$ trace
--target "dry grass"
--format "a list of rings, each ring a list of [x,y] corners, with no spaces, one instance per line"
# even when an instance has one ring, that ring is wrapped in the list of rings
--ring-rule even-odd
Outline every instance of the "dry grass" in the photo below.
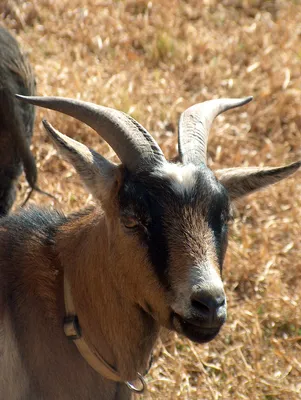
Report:
[[[213,167],[266,164],[271,165],[284,164],[301,158],[301,1],[227,0],[168,0],[129,0],[125,1],[95,0],[44,0],[23,1],[1,0],[0,14],[5,26],[12,30],[28,53],[37,75],[39,95],[59,95],[80,98],[129,112],[151,131],[168,157],[176,155],[176,129],[179,113],[193,103],[216,97],[255,95],[254,103],[219,118],[214,125],[209,146],[210,163]],[[198,346],[174,334],[164,333],[155,351],[155,363],[148,376],[149,390],[144,399],[247,399],[292,400],[301,398],[301,245],[299,240],[301,215],[301,186],[299,173],[295,177],[248,198],[238,205],[224,271],[225,282],[229,305],[229,318],[219,337],[210,344]],[[40,186],[57,196],[59,206],[66,211],[74,210],[90,202],[72,169],[57,156],[41,128],[41,117],[46,117],[61,131],[92,146],[110,158],[115,157],[108,146],[86,127],[65,116],[38,109],[33,148],[38,164]],[[41,204],[51,204],[51,200],[36,193],[31,202]],[[20,185],[19,202],[24,198],[27,187],[23,179]]]

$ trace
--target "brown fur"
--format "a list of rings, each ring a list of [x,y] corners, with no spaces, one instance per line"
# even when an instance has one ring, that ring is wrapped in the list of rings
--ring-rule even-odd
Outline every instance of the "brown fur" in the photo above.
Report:
[[[102,210],[96,208],[92,212],[77,219],[72,219],[59,229],[53,243],[41,244],[43,238],[32,234],[24,237],[23,242],[13,254],[10,262],[5,262],[7,252],[13,245],[14,238],[7,239],[6,224],[0,232],[0,241],[6,245],[0,248],[1,282],[0,291],[4,307],[1,320],[0,381],[0,392],[8,399],[73,399],[129,399],[131,394],[125,387],[106,380],[92,370],[81,356],[73,343],[69,343],[63,332],[62,325],[64,314],[63,289],[63,272],[66,271],[75,295],[74,300],[83,331],[87,337],[100,351],[106,360],[117,367],[124,379],[134,379],[137,371],[144,372],[148,366],[150,354],[159,328],[135,303],[134,298],[141,283],[142,277],[139,271],[131,270],[131,276],[137,276],[137,282],[133,282],[133,299],[126,299],[123,294],[124,278],[119,273],[121,267],[126,275],[130,272],[126,265],[120,264],[130,243],[126,243],[117,250],[117,245],[120,241],[118,229],[114,230],[112,241],[108,240],[106,223]],[[132,260],[127,257],[128,265],[132,267],[141,265],[140,254],[133,254]]]
[[[229,210],[228,196],[209,170],[185,168],[186,174],[177,166],[163,170],[129,174],[126,168],[115,166],[89,150],[64,136],[52,131],[52,139],[77,170],[85,184],[102,205],[67,218],[55,212],[34,210],[0,220],[0,392],[4,399],[17,400],[80,400],[84,399],[127,400],[132,396],[126,385],[107,380],[93,370],[82,357],[73,343],[68,342],[63,330],[63,321],[65,313],[63,281],[65,274],[70,282],[75,308],[83,334],[105,359],[118,370],[123,380],[131,380],[148,368],[150,356],[161,325],[182,332],[196,341],[206,337],[208,330],[213,326],[214,334],[209,333],[207,341],[213,339],[225,320],[225,311],[220,318],[218,328],[205,319],[206,325],[202,325],[204,318],[202,298],[199,308],[194,308],[191,295],[195,293],[200,294],[208,287],[217,293],[216,297],[223,295],[220,274],[222,258],[213,237],[223,225],[219,222]],[[220,171],[221,180],[231,196],[237,192],[237,186],[242,185],[241,195],[282,179],[295,171],[301,165],[297,163],[287,168],[270,170],[267,175],[253,169],[234,172]],[[156,243],[155,253],[160,248],[162,265],[157,265],[150,246]],[[127,226],[127,219],[136,221],[140,229],[132,231]],[[165,263],[168,268],[162,271],[167,279],[166,286],[157,269]],[[149,242],[149,236],[154,232],[145,219],[151,219],[157,229]],[[166,243],[167,264],[164,251],[157,238]],[[182,315],[172,307],[178,302],[178,308],[184,310]],[[181,183],[177,176],[186,176],[186,182]],[[217,307],[225,310],[225,301]],[[186,324],[192,320],[198,325]],[[200,291],[193,291],[196,286]]]

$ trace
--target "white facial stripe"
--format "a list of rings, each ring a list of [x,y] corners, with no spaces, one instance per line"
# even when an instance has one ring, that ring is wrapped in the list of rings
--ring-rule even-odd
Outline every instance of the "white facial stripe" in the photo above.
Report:
[[[198,167],[192,164],[184,165],[168,163],[164,163],[164,164],[160,169],[155,172],[162,176],[169,178],[176,187],[181,190],[185,190],[190,191],[195,185],[196,181],[195,177],[195,173]]]
[[[189,276],[189,284],[192,291],[194,291],[200,288],[206,289],[212,287],[219,288],[223,288],[223,284],[221,279],[215,268],[209,263],[204,264],[197,266],[191,269]]]

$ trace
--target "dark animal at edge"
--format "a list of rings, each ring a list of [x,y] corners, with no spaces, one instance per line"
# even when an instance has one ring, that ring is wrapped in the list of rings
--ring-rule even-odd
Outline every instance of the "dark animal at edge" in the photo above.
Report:
[[[35,79],[32,69],[26,56],[22,53],[16,40],[5,28],[0,25],[0,216],[8,214],[14,202],[16,195],[16,183],[24,168],[26,178],[31,188],[35,187],[37,179],[37,172],[35,160],[30,150],[30,144],[33,132],[33,128],[35,117],[35,112],[34,107],[30,104],[18,101],[15,97],[16,93],[27,95],[34,95],[36,86]]]

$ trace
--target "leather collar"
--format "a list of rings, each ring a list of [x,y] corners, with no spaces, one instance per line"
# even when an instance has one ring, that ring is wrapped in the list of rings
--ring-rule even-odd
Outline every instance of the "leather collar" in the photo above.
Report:
[[[138,373],[137,376],[142,387],[137,388],[133,383],[123,380],[117,370],[105,360],[93,345],[87,342],[83,335],[76,312],[72,296],[70,284],[65,273],[64,275],[64,298],[66,315],[64,319],[64,332],[67,337],[74,342],[81,355],[93,369],[104,377],[112,381],[125,383],[131,391],[138,393],[142,393],[146,387],[145,381],[142,375]]]

